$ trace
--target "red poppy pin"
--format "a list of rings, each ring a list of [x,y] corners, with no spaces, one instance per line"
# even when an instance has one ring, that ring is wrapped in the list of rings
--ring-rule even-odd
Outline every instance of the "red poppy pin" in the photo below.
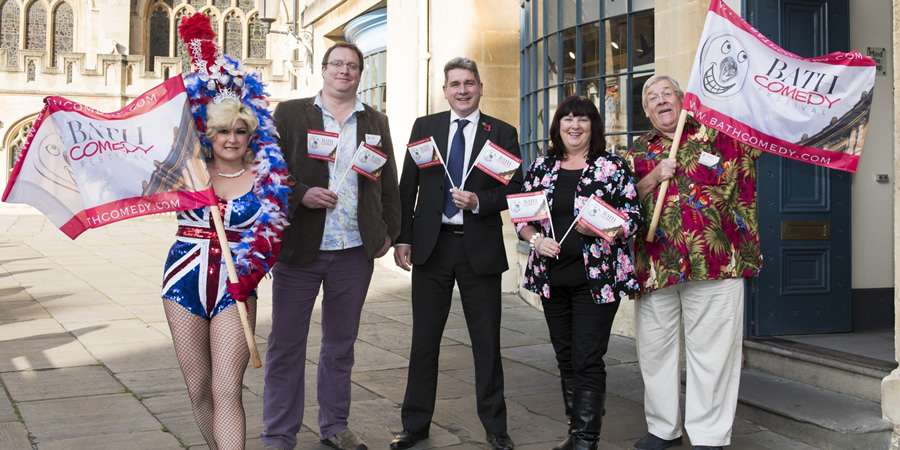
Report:
[[[491,127],[490,124],[486,123],[487,122],[482,122],[482,125],[485,132],[489,132],[491,131]]]

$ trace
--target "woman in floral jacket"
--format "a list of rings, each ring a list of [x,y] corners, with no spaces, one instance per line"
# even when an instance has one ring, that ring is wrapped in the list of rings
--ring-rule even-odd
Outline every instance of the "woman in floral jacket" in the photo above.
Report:
[[[596,449],[605,401],[606,373],[603,358],[607,350],[612,324],[620,301],[639,289],[627,240],[643,225],[642,212],[633,176],[624,159],[606,150],[603,122],[595,105],[585,96],[571,96],[559,105],[550,127],[551,144],[546,156],[537,158],[528,171],[522,192],[545,191],[550,209],[550,220],[517,223],[518,236],[529,243],[532,249],[525,274],[524,287],[540,295],[560,372],[566,412],[570,419],[569,436],[554,450]],[[605,239],[579,221],[564,240],[562,233],[568,230],[593,195],[625,217],[624,225],[603,231],[611,240]]]

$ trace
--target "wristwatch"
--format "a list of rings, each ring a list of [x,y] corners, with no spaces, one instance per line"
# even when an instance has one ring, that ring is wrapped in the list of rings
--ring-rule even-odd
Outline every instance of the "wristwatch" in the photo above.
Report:
[[[538,237],[542,237],[544,236],[540,233],[534,233],[529,240],[529,245],[531,249],[532,250],[536,250],[535,247],[535,243]]]

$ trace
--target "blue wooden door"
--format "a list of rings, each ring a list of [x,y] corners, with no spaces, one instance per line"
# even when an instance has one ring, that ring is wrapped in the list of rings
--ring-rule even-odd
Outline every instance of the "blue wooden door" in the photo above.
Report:
[[[850,331],[851,322],[850,187],[850,174],[767,154],[758,160],[758,195],[760,236],[764,260],[763,268],[759,278],[750,283],[748,299],[749,333],[756,336],[842,332]],[[745,16],[752,25],[783,48],[804,57],[817,56],[836,51],[849,51],[849,0],[745,0]]]

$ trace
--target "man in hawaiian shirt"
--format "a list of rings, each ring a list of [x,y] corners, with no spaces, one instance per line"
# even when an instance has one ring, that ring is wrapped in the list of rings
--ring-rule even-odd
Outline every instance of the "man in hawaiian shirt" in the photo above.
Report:
[[[670,180],[658,226],[651,243],[642,232],[635,240],[636,272],[641,286],[636,303],[637,348],[645,389],[645,412],[649,433],[634,444],[636,450],[658,450],[682,444],[679,401],[680,383],[680,325],[683,319],[687,370],[684,427],[690,436],[694,449],[719,449],[729,444],[738,395],[743,330],[744,278],[756,277],[762,265],[757,226],[756,182],[755,161],[762,152],[739,143],[722,132],[706,127],[689,117],[684,127],[681,143],[676,158],[668,158],[685,95],[676,81],[668,76],[654,75],[644,85],[641,97],[645,113],[653,125],[653,130],[635,141],[629,156],[638,182],[637,188],[649,224],[654,210],[661,182]]]

